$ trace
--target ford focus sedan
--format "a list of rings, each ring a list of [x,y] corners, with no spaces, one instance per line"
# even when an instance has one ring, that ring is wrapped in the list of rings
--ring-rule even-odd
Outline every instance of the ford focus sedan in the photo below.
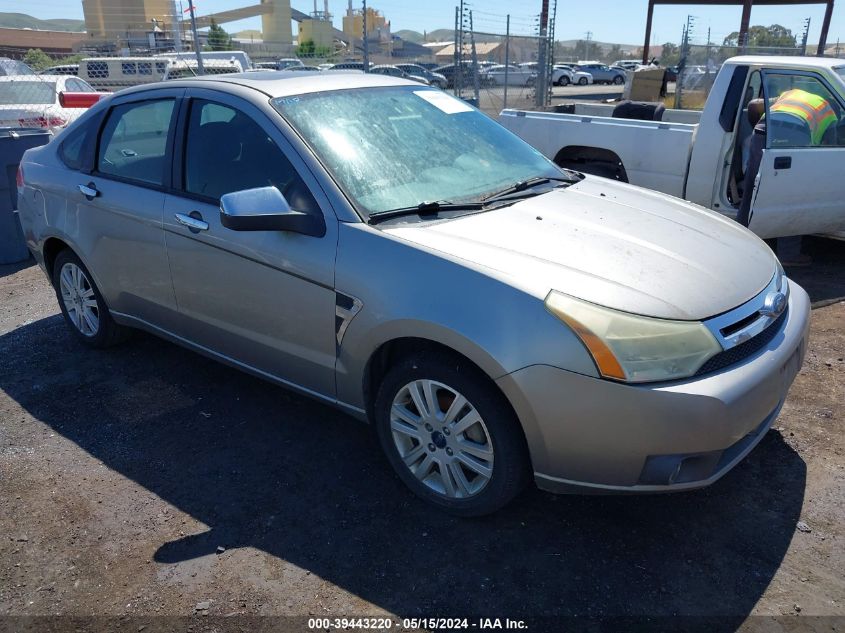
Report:
[[[91,347],[113,345],[135,327],[339,408],[375,426],[388,461],[413,493],[443,510],[465,516],[489,513],[505,505],[531,479],[548,491],[663,492],[706,486],[724,475],[758,443],[773,423],[804,357],[809,313],[807,293],[787,278],[767,245],[733,221],[665,195],[561,169],[482,113],[441,91],[408,80],[360,74],[251,73],[176,81],[125,90],[98,103],[48,145],[26,152],[18,179],[21,220],[30,248],[54,286],[62,313],[75,337]]]

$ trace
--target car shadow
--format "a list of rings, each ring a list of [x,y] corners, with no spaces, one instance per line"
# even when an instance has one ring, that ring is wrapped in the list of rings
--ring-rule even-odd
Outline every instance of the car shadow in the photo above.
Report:
[[[733,630],[753,608],[780,565],[795,530],[804,495],[806,473],[804,461],[773,430],[740,466],[706,491],[660,496],[554,496],[532,488],[501,512],[483,519],[463,520],[441,514],[413,497],[390,471],[369,428],[332,409],[141,333],[124,346],[105,351],[83,351],[57,315],[26,325],[0,337],[0,358],[15,359],[14,367],[0,362],[0,387],[32,415],[116,471],[210,527],[208,531],[160,544],[154,558],[158,563],[177,563],[213,553],[217,547],[255,547],[307,570],[377,606],[402,616],[465,615],[510,617],[724,615],[707,630]]]
[[[35,259],[30,256],[28,259],[17,263],[9,264],[0,264],[0,279],[13,274],[30,267],[36,265]]]

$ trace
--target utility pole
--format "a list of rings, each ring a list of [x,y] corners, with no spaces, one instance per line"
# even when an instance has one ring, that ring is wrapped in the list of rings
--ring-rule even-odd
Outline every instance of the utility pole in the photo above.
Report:
[[[683,29],[681,54],[678,66],[678,74],[676,82],[675,101],[675,109],[680,109],[682,105],[682,98],[684,74],[689,53],[689,43],[695,19],[693,15],[688,15],[687,21]]]
[[[804,28],[802,36],[801,51],[802,56],[806,55],[807,45],[810,27],[811,19],[812,18],[808,17],[804,20]]]
[[[536,107],[541,107],[545,105],[545,98],[547,91],[547,32],[549,5],[549,0],[542,0],[539,28],[539,44],[536,85],[535,86],[535,103]]]
[[[471,57],[473,77],[474,99],[475,97],[476,107],[479,104],[480,80],[478,69],[477,51],[476,50],[474,35],[473,16],[472,10],[470,10],[469,15],[470,36],[471,46]]]
[[[460,97],[459,93],[458,84],[459,52],[459,22],[460,10],[457,5],[455,8],[454,45],[453,64],[453,74],[452,78],[453,84],[453,92],[456,97]]]
[[[364,72],[369,74],[369,48],[368,43],[367,20],[367,5],[366,0],[363,0],[363,22],[362,26],[363,42],[363,56]]]
[[[585,42],[585,61],[590,61],[590,56],[591,44],[593,33],[592,31],[587,31],[585,34],[586,37]]]
[[[199,39],[196,22],[193,0],[188,0],[189,4],[189,8],[194,47],[197,62],[198,72],[199,75],[204,75],[204,67],[199,43]]]
[[[509,58],[509,48],[510,26],[510,14],[508,14],[506,18],[506,30],[505,53],[505,79],[504,86],[503,109],[507,109],[508,91],[508,80]]]

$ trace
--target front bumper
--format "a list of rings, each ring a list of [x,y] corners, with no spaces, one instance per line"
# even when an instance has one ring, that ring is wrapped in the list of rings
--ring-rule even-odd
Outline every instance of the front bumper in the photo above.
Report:
[[[809,325],[809,299],[805,291],[792,282],[787,316],[778,334],[757,353],[717,373],[675,382],[644,385],[624,384],[590,377],[545,365],[532,365],[497,379],[497,383],[513,405],[525,431],[538,487],[555,492],[654,492],[682,490],[710,485],[738,463],[763,437],[775,419],[804,358]]]

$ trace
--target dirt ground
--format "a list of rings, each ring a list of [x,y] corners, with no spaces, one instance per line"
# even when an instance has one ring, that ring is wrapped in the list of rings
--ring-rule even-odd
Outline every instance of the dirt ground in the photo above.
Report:
[[[720,616],[715,620],[687,619],[681,630],[705,621],[708,629],[845,631],[845,244],[816,239],[809,244],[815,265],[787,271],[808,289],[815,304],[808,356],[774,428],[744,462],[708,490],[673,495],[625,497],[554,496],[531,489],[497,516],[465,521],[434,512],[413,497],[390,471],[369,428],[331,409],[144,334],[106,352],[83,349],[64,328],[53,293],[39,268],[29,264],[0,268],[0,630],[25,630],[33,621],[20,616],[110,616],[140,632],[159,616],[186,616],[169,630],[201,630],[207,622],[241,621],[243,631],[260,628],[243,615],[303,616],[494,617],[524,618],[531,630],[564,628],[559,622],[586,623],[609,616],[631,616],[639,630],[652,630],[668,616]],[[60,617],[56,629],[88,630]]]

